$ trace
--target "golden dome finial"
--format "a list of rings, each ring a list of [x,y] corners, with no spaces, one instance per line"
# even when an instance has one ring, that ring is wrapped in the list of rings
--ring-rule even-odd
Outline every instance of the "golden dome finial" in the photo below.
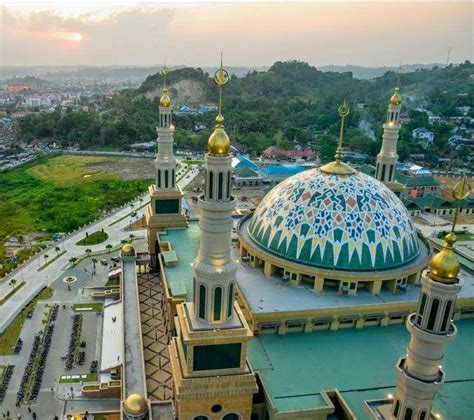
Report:
[[[401,103],[401,98],[399,86],[400,86],[400,80],[402,73],[402,68],[401,63],[398,69],[395,73],[397,77],[397,84],[394,93],[390,99],[390,104],[394,106],[399,106]]]
[[[160,99],[160,106],[163,107],[170,107],[171,103],[171,100],[168,94],[167,85],[167,76],[169,72],[169,71],[165,63],[161,71],[161,75],[162,75],[164,80],[163,93]]]
[[[329,163],[325,165],[320,168],[323,172],[332,174],[343,175],[349,175],[355,173],[354,169],[348,165],[343,162],[342,163],[343,153],[344,127],[345,118],[349,115],[350,109],[345,100],[344,100],[343,104],[338,108],[338,113],[341,118],[340,133],[338,142],[338,146],[336,150],[335,161]]]
[[[224,118],[222,114],[222,89],[229,81],[228,72],[223,67],[222,52],[221,54],[221,60],[219,69],[216,72],[214,76],[214,81],[219,88],[219,93],[218,114],[215,121],[216,123],[215,128],[208,141],[208,154],[214,156],[227,156],[230,148],[230,140],[224,129]]]
[[[148,405],[146,399],[142,395],[138,394],[130,394],[126,399],[123,406],[126,414],[131,415],[142,415],[146,413],[148,409]]]
[[[452,283],[456,282],[457,276],[460,270],[460,263],[454,251],[454,245],[457,240],[455,232],[455,226],[457,221],[457,217],[459,209],[459,202],[469,196],[471,190],[470,186],[466,182],[466,175],[464,175],[461,181],[454,186],[452,194],[457,203],[451,230],[444,238],[445,242],[440,252],[432,257],[430,264],[430,274],[433,280],[445,283]]]

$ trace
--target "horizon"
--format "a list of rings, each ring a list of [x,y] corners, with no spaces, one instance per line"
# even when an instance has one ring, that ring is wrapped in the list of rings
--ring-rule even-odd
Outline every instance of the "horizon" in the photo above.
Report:
[[[210,67],[216,65],[223,49],[225,65],[232,67],[259,67],[268,66],[277,61],[300,60],[316,67],[350,65],[364,67],[396,67],[400,65],[445,63],[449,54],[451,62],[461,63],[472,58],[472,17],[473,5],[469,3],[364,3],[360,2],[314,3],[218,3],[212,4],[203,2],[170,4],[162,3],[140,3],[134,0],[112,3],[66,2],[58,3],[22,2],[0,6],[2,21],[1,39],[2,51],[0,56],[2,64],[10,66],[159,66],[165,61],[170,65],[192,67]]]

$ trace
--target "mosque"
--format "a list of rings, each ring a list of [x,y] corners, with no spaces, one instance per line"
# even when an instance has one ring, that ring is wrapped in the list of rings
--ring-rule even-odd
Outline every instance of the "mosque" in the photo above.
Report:
[[[146,214],[148,249],[141,253],[128,244],[122,250],[122,293],[124,325],[121,406],[122,419],[176,418],[185,420],[366,419],[426,420],[432,418],[463,419],[474,418],[473,387],[474,285],[471,275],[462,269],[454,251],[454,224],[442,250],[433,257],[430,245],[417,230],[399,196],[400,186],[395,180],[401,101],[398,86],[389,102],[381,151],[377,158],[375,179],[343,163],[344,122],[350,108],[344,103],[339,109],[341,120],[339,143],[334,162],[287,178],[267,194],[251,216],[235,219],[236,198],[232,194],[230,140],[225,132],[222,93],[230,78],[221,63],[214,80],[219,90],[219,105],[213,133],[209,138],[204,170],[205,188],[197,203],[200,211],[199,223],[185,219],[182,204],[183,193],[176,182],[171,101],[165,86],[160,102],[155,184],[150,187],[150,204]],[[158,354],[151,352],[150,322],[161,322],[167,346]],[[160,292],[160,300],[144,309],[142,276]],[[169,393],[158,398],[152,389],[154,381],[165,372],[169,372]],[[454,190],[454,199],[465,200],[470,190],[464,179]],[[169,364],[153,369],[155,358],[166,353]],[[445,345],[454,339],[459,329],[459,335],[444,354]],[[144,299],[153,299],[151,291]],[[153,321],[159,312],[161,321]]]

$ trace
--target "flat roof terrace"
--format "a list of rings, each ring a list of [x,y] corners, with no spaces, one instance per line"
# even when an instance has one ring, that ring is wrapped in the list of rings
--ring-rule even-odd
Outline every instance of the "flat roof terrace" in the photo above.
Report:
[[[331,331],[322,331],[315,334],[296,333],[283,335],[266,335],[255,338],[249,342],[248,360],[253,370],[258,373],[266,392],[277,412],[293,410],[313,409],[322,407],[326,404],[321,396],[321,390],[335,388],[341,392],[358,419],[368,418],[363,407],[365,399],[387,398],[387,394],[394,394],[396,383],[395,365],[399,357],[405,354],[410,335],[404,325],[393,325],[384,328],[380,327]],[[447,346],[443,365],[446,372],[447,382],[435,400],[433,411],[441,414],[444,419],[461,419],[474,418],[474,363],[474,319],[466,319],[455,322],[459,332],[455,340]]]

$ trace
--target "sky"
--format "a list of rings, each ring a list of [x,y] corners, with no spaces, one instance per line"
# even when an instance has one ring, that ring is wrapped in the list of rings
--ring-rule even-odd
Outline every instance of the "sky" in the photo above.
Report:
[[[449,47],[451,62],[473,61],[473,3],[408,1],[388,2],[377,1],[289,2],[229,2],[217,3],[176,1],[172,3],[104,0],[100,2],[85,0],[42,1],[38,0],[4,2],[0,1],[0,65],[157,65],[166,62],[170,65],[208,66],[216,64],[223,50],[227,66],[259,66],[292,59],[302,60],[316,66],[329,65],[396,66],[402,64],[446,62]]]

